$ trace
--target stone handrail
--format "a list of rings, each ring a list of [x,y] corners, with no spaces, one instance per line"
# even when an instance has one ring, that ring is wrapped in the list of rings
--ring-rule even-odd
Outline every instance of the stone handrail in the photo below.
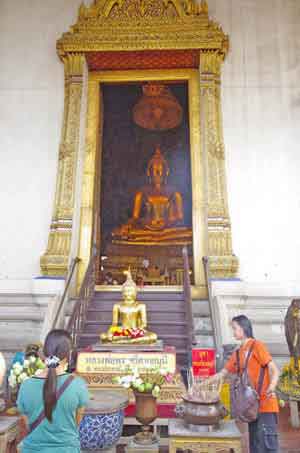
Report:
[[[183,286],[184,300],[186,309],[186,313],[188,324],[188,345],[190,352],[192,348],[196,343],[196,340],[194,330],[193,316],[192,309],[191,285],[190,280],[190,272],[189,263],[188,250],[186,246],[182,250],[183,255],[184,271],[184,279]]]

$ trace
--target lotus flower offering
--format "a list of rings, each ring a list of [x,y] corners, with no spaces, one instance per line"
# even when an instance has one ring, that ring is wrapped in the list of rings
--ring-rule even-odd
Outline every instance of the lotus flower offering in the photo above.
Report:
[[[32,376],[37,374],[46,367],[44,363],[43,363],[41,359],[34,356],[31,356],[25,359],[23,363],[17,362],[13,365],[8,378],[9,385],[12,390],[16,390],[21,383]]]
[[[128,389],[131,388],[134,392],[145,393],[150,393],[155,398],[159,397],[160,392],[163,384],[172,382],[174,375],[167,370],[153,369],[149,369],[147,373],[140,374],[137,369],[127,368],[125,372],[126,374],[122,376],[119,376],[114,379],[114,383],[118,384]]]

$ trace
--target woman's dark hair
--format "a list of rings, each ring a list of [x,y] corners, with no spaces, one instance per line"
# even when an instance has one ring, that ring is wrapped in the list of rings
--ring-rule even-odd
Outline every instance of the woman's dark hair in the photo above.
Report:
[[[70,334],[66,331],[57,329],[49,332],[46,338],[44,346],[44,354],[46,358],[54,356],[61,360],[65,359],[69,360],[71,349],[72,342]],[[57,386],[57,382],[56,367],[48,367],[48,374],[44,384],[43,391],[44,409],[46,417],[52,423],[52,414],[55,408],[57,401],[56,396]]]
[[[240,315],[233,318],[232,317],[232,322],[236,322],[243,330],[244,334],[247,338],[254,338],[252,325],[250,320],[244,315]]]

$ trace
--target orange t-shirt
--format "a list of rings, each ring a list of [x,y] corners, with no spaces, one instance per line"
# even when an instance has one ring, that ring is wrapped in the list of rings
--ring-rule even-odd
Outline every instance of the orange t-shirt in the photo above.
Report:
[[[257,390],[261,367],[266,367],[260,399],[260,405],[259,412],[279,412],[278,402],[276,397],[267,397],[266,392],[270,384],[270,374],[267,365],[272,361],[272,357],[266,347],[262,342],[256,340],[248,364],[248,374],[254,388]],[[249,341],[244,345],[242,345],[239,351],[241,371],[243,370],[245,365],[245,360],[254,340],[253,341]],[[236,352],[234,352],[224,367],[229,373],[236,374],[237,372],[237,363]]]

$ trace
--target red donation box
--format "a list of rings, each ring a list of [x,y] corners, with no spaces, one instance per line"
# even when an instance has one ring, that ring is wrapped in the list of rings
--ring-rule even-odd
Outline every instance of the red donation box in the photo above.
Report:
[[[194,376],[199,377],[206,378],[212,376],[216,373],[216,349],[207,348],[205,349],[192,349],[192,364],[193,372]]]

